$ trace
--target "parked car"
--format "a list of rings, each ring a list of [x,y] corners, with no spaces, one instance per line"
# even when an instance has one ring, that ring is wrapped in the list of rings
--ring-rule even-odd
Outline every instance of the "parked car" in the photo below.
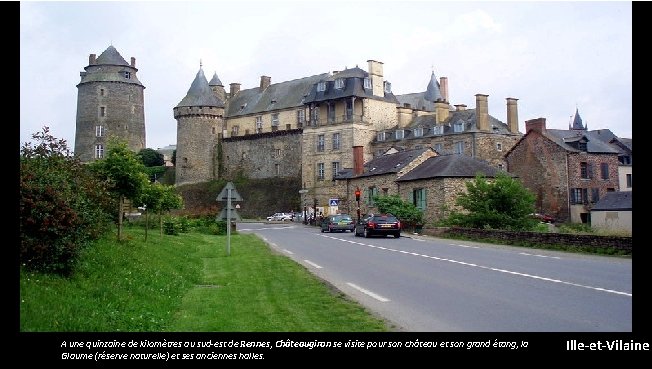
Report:
[[[361,219],[355,226],[354,232],[356,236],[370,237],[376,235],[381,235],[385,237],[390,234],[399,239],[401,232],[401,224],[398,218],[391,214],[370,214]]]
[[[290,213],[276,213],[272,215],[267,217],[267,221],[291,221],[292,219],[292,214]]]
[[[354,222],[350,215],[346,214],[337,214],[324,217],[321,223],[321,232],[332,232],[339,231],[344,232],[349,231],[353,232],[355,228]]]
[[[529,215],[543,223],[554,223],[555,221],[554,217],[544,214],[538,213],[534,213]]]

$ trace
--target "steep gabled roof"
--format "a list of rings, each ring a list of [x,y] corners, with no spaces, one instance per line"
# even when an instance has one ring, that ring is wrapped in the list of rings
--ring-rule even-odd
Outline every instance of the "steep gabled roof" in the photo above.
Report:
[[[225,115],[229,118],[251,114],[258,114],[276,110],[303,106],[304,102],[304,98],[318,81],[328,77],[329,73],[326,73],[269,85],[265,90],[261,91],[259,87],[239,91],[235,96],[230,97]]]
[[[375,158],[364,164],[364,172],[357,177],[366,177],[393,173],[397,173],[419,156],[428,150],[433,150],[428,148],[426,149],[418,149],[402,151],[392,154],[382,155]]]
[[[384,96],[377,96],[373,95],[372,89],[364,89],[364,78],[368,77],[368,73],[357,67],[349,69],[346,69],[337,73],[332,76],[328,74],[323,78],[315,82],[305,99],[306,103],[318,102],[344,98],[349,97],[354,97],[367,98],[388,101],[399,105],[399,102],[393,93],[389,92],[384,92]],[[335,80],[344,78],[344,86],[341,88],[335,88]],[[317,82],[323,82],[326,88],[322,91],[318,91]]]
[[[592,207],[591,211],[603,211],[632,210],[632,191],[620,191],[618,192],[608,192]]]
[[[586,139],[586,152],[591,153],[618,153],[618,150],[609,144],[603,141],[590,131],[565,130],[551,129],[546,129],[544,134],[564,149],[571,152],[579,152],[582,151],[572,146],[571,143]]]
[[[216,97],[210,87],[201,67],[200,68],[186,95],[176,107],[216,107],[220,108],[224,107],[224,103]]]
[[[439,155],[430,158],[398,179],[397,181],[408,181],[435,178],[450,178],[454,177],[463,178],[472,178],[479,174],[489,178],[493,178],[501,171],[482,160],[464,155]],[[501,172],[510,175],[509,173]]]

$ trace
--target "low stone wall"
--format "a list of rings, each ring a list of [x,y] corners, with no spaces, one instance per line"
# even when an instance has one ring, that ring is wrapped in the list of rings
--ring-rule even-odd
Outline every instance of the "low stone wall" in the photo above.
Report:
[[[520,232],[497,230],[490,230],[454,227],[424,228],[421,234],[439,237],[443,237],[456,235],[479,239],[505,240],[505,244],[513,244],[515,240],[536,244],[555,245],[562,245],[582,247],[608,248],[612,248],[626,252],[628,254],[632,253],[632,237],[605,236],[574,234],[550,233],[528,232]]]

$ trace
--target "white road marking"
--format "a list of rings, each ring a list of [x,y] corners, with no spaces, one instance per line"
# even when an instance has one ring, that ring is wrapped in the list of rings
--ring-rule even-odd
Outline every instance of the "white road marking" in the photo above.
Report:
[[[308,260],[304,259],[305,262],[310,265],[317,269],[321,269],[322,267]]]
[[[511,271],[504,269],[497,268],[459,261],[451,259],[437,257],[424,254],[417,254],[401,250],[381,247],[368,244],[361,244],[361,245],[372,248],[386,251],[399,252],[422,257],[429,258],[435,260],[448,262],[498,272],[524,277],[550,282],[557,283],[599,291],[622,295],[632,297],[632,293],[598,287],[579,284],[546,277]],[[346,242],[347,240],[317,234],[319,236],[326,237]]]
[[[522,252],[518,254],[529,256],[533,256],[545,258],[560,259],[562,258],[555,256],[551,256],[536,254],[531,254]]]
[[[352,283],[347,282],[347,286],[348,285],[373,298],[382,302],[387,302],[391,300],[367,290],[360,287]]]
[[[476,246],[472,246],[460,244],[451,244],[449,245],[455,246],[467,248],[473,248],[478,249],[480,248]]]
[[[294,253],[286,249],[283,249],[284,252],[291,255]]]

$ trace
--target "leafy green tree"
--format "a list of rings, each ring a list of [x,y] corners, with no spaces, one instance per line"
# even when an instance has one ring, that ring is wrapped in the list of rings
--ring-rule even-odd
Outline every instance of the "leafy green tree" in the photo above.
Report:
[[[139,151],[137,155],[140,161],[143,163],[145,167],[151,167],[162,166],[165,164],[164,159],[164,155],[151,148],[144,148]]]
[[[133,201],[138,199],[142,190],[149,182],[145,171],[145,167],[137,157],[135,153],[130,150],[125,142],[113,139],[107,144],[107,154],[105,158],[94,162],[90,165],[95,174],[105,183],[111,194],[118,199],[118,240],[122,240],[122,227],[123,223],[125,199]]]
[[[161,183],[149,183],[143,190],[137,202],[145,207],[146,228],[145,235],[145,242],[147,238],[149,226],[149,213],[152,212],[159,215],[159,224],[162,236],[163,231],[162,212],[181,208],[183,203],[181,196],[177,194],[174,186],[159,184]]]
[[[534,212],[536,197],[530,190],[523,186],[521,182],[505,173],[498,173],[491,183],[483,176],[479,175],[472,181],[466,182],[467,193],[459,195],[455,203],[463,208],[466,212],[453,212],[448,218],[444,220],[443,224],[475,228],[503,229],[512,230],[532,230],[538,222],[529,215]]]
[[[80,250],[105,232],[110,221],[109,209],[111,204],[105,186],[94,177],[92,173],[71,154],[65,140],[56,138],[51,135],[47,126],[42,131],[31,136],[38,144],[26,143],[22,146],[20,156],[20,186],[19,211],[20,233],[20,261],[23,266],[32,269],[68,275],[72,270],[76,258]]]
[[[373,198],[374,204],[381,213],[390,213],[396,216],[401,222],[404,228],[407,227],[412,227],[423,224],[424,220],[423,212],[412,203],[404,200],[399,195],[389,195],[387,196],[376,196]]]

